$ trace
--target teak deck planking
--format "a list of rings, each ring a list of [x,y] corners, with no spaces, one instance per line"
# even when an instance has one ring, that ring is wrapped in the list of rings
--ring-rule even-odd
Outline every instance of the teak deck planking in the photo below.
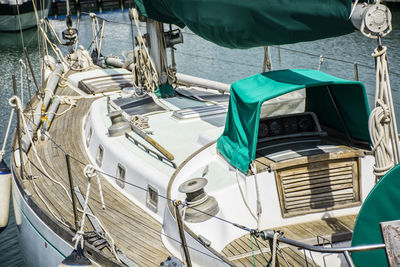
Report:
[[[343,241],[350,240],[356,217],[356,215],[349,215],[336,218],[328,218],[316,221],[300,224],[285,226],[273,229],[282,231],[284,233],[284,237],[306,243],[312,245],[317,245],[327,241]],[[253,265],[253,256],[251,246],[250,235],[246,234],[229,243],[222,251],[222,252],[227,258],[232,260],[237,266],[246,266]],[[307,255],[307,261],[302,250],[281,243],[280,247],[282,251],[281,255],[277,254],[277,259],[279,259],[280,266],[287,266],[286,259],[291,266],[316,266],[311,258]],[[254,261],[258,264],[266,265],[266,261],[261,254],[253,238]],[[258,237],[258,242],[265,256],[270,259],[271,255],[268,242],[267,242]],[[322,237],[327,240],[320,239],[318,243],[317,236]],[[284,255],[285,259],[281,256]]]
[[[102,209],[97,183],[97,179],[92,179],[89,206],[114,238],[116,246],[120,249],[131,259],[140,266],[157,266],[170,255],[161,240],[162,225],[139,207],[130,201],[109,183],[105,178],[100,176],[106,209]],[[72,175],[75,185],[79,187],[85,197],[87,186],[87,180],[84,176],[83,170],[85,166],[75,160],[76,157],[85,164],[91,163],[86,155],[82,137],[82,120],[86,114],[94,98],[78,100],[77,105],[64,115],[56,116],[51,126],[48,134],[60,145],[63,150],[72,156],[70,159]],[[64,190],[42,174],[39,170],[31,166],[33,174],[38,177],[33,180],[24,180],[23,183],[43,210],[50,213],[44,204],[36,193],[33,183],[35,183],[39,192],[56,215],[63,219],[68,224],[74,228],[74,221],[71,201],[68,198]],[[43,166],[51,177],[62,183],[69,192],[69,187],[65,155],[51,140],[34,142]],[[77,95],[74,91],[67,88],[57,88],[57,95]],[[39,163],[31,148],[27,157],[40,169]],[[90,223],[86,218],[85,231],[94,231]],[[108,249],[102,249],[103,253],[112,256]],[[60,106],[58,113],[63,111],[68,107]],[[82,213],[78,212],[78,220],[80,221]],[[77,207],[82,209],[78,202]],[[27,170],[28,162],[25,167]]]

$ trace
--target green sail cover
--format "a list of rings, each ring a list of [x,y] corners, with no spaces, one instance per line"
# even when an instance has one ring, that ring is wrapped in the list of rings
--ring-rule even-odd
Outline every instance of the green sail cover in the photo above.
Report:
[[[383,244],[383,239],[379,223],[396,220],[400,220],[400,211],[399,207],[400,199],[400,163],[393,168],[383,177],[379,181],[370,192],[363,204],[356,220],[352,241],[352,246],[375,244]],[[379,249],[370,251],[356,252],[351,253],[351,256],[356,266],[360,266],[373,267],[378,266],[383,267],[388,266],[385,249]]]
[[[285,44],[315,40],[347,34],[354,30],[349,18],[352,0],[223,0],[135,0],[136,4],[141,15],[161,22],[175,24],[181,27],[186,26],[196,34],[221,46],[232,48],[247,48],[261,46]]]
[[[224,132],[217,142],[217,149],[230,163],[241,171],[247,173],[250,162],[255,159],[261,105],[265,101],[296,90],[306,88],[306,111],[314,112],[321,123],[339,131],[345,134],[340,118],[337,113],[327,90],[328,85],[337,103],[339,111],[343,118],[351,136],[370,143],[368,128],[369,107],[364,86],[361,82],[344,80],[316,70],[280,70],[259,74],[243,79],[232,84],[228,110]]]

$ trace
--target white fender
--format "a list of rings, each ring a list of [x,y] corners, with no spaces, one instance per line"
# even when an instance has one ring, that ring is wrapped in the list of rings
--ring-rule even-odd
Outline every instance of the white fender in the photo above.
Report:
[[[0,165],[0,233],[5,229],[8,224],[9,218],[10,201],[11,183],[11,174],[10,170],[3,160],[1,160]]]

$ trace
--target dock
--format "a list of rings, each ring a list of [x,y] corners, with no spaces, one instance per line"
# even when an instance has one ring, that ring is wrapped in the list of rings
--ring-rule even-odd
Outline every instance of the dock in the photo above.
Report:
[[[122,10],[126,8],[130,8],[134,6],[133,0],[69,0],[70,10],[72,14],[77,14],[81,12],[97,12],[95,13],[106,11],[118,10],[118,9]],[[51,7],[49,11],[49,16],[54,16],[54,17],[66,15],[66,1],[57,0],[52,2]]]

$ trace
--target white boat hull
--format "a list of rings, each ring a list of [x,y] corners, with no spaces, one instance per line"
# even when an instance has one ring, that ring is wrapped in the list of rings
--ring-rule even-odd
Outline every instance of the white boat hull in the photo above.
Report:
[[[7,32],[16,32],[20,30],[20,23],[22,31],[23,30],[31,28],[36,27],[37,23],[36,16],[34,12],[33,6],[30,1],[28,1],[19,6],[20,22],[18,16],[18,12],[15,5],[14,6],[5,4],[0,4],[0,31]],[[39,16],[38,18],[47,17],[51,5],[51,1],[45,0],[45,5],[43,9],[37,8]]]
[[[64,258],[72,252],[73,248],[49,228],[34,212],[29,205],[16,184],[15,177],[13,177],[12,188],[12,193],[14,208],[16,222],[19,234],[20,245],[23,253],[26,266],[51,267],[58,266]]]

